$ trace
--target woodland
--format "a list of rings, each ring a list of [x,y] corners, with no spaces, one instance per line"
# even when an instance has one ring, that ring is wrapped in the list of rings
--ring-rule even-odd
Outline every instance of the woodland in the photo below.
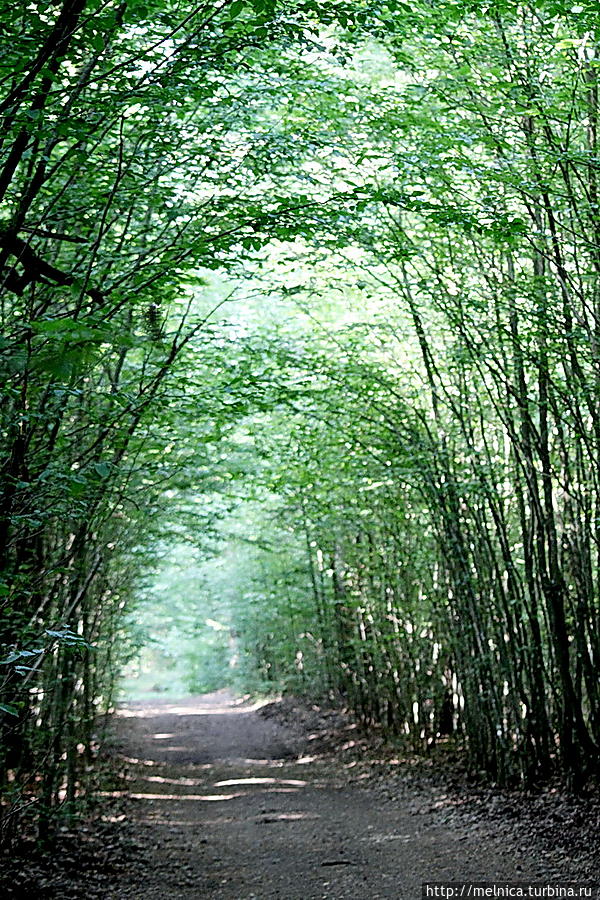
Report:
[[[176,680],[182,691],[208,691],[227,683],[249,693],[339,698],[363,724],[425,755],[444,741],[459,747],[470,770],[496,784],[527,788],[553,778],[572,791],[595,781],[600,761],[600,301],[599,12],[596,0],[198,0],[15,0],[0,9],[0,401],[0,833],[8,846],[27,828],[46,842],[94,791],[97,751],[124,677],[149,692]]]

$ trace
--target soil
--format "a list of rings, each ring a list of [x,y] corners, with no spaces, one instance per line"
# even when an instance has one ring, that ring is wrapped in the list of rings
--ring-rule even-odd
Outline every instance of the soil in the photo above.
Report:
[[[419,900],[423,882],[461,881],[562,882],[594,879],[597,871],[598,802],[593,798],[569,798],[553,787],[532,796],[474,786],[441,759],[425,761],[395,756],[393,749],[367,740],[354,722],[340,712],[286,702],[261,706],[222,691],[177,702],[164,700],[129,704],[118,712],[113,764],[123,772],[115,787],[104,790],[99,814],[74,830],[65,829],[52,857],[32,856],[15,871],[15,857],[5,869],[1,897],[130,900],[241,900],[279,898],[290,900],[397,898]]]

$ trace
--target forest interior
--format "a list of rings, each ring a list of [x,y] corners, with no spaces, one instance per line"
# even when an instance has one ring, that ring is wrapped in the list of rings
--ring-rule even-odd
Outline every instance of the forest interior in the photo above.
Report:
[[[463,896],[597,896],[600,750],[600,6],[593,0],[5,0],[0,5],[0,442],[0,898],[408,898],[448,896],[476,883],[538,884],[546,893],[467,894]]]

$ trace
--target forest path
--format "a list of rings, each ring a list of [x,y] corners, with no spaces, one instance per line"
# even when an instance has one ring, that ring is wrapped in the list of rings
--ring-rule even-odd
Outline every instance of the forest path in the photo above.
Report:
[[[106,887],[106,898],[142,898],[146,900],[283,898],[290,900],[330,898],[419,900],[422,881],[463,880],[534,879],[540,868],[533,862],[509,857],[485,825],[474,827],[449,826],[442,810],[422,816],[422,801],[411,797],[388,803],[377,787],[350,781],[348,768],[337,758],[307,756],[308,739],[260,714],[256,708],[224,691],[176,702],[132,703],[120,710],[117,726],[119,749],[129,769],[129,817],[144,850],[145,863]]]

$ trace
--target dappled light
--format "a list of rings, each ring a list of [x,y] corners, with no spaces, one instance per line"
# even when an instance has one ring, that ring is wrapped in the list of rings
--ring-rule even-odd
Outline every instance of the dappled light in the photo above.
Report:
[[[335,719],[335,752],[306,755],[302,749],[316,744],[330,713],[315,708],[303,714],[313,727],[294,733],[281,724],[282,703],[275,703],[239,716],[240,698],[223,691],[157,707],[151,700],[143,703],[150,715],[118,719],[119,733],[131,765],[120,788],[106,793],[109,802],[127,803],[127,818],[109,817],[107,821],[137,823],[152,840],[162,865],[170,865],[173,851],[180,854],[183,866],[195,866],[194,890],[211,897],[210,873],[219,878],[217,894],[236,899],[262,894],[266,877],[279,884],[289,867],[303,873],[280,889],[281,895],[299,899],[338,890],[340,896],[356,896],[355,872],[370,871],[369,885],[381,877],[385,896],[393,896],[387,872],[410,872],[416,861],[427,858],[428,871],[444,874],[468,850],[463,870],[476,873],[478,862],[491,852],[489,835],[484,850],[471,844],[464,829],[448,834],[444,818],[470,809],[468,798],[446,791],[430,797],[428,792],[407,790],[406,773],[418,757],[394,755],[374,747],[364,756],[362,732],[344,716]],[[402,765],[401,791],[390,803],[388,783],[382,794],[376,792],[382,770],[395,771]],[[495,870],[513,873],[501,840],[493,856]],[[156,735],[174,736],[186,750],[182,755],[170,753],[168,741],[156,740]],[[215,710],[214,715],[196,716],[195,709]],[[262,755],[254,757],[245,753],[250,744]],[[437,830],[428,830],[427,819],[435,817]],[[149,753],[156,758],[154,768],[148,768]],[[278,756],[285,747],[288,759]],[[228,717],[223,711],[238,710]]]
[[[191,786],[197,786],[205,782],[200,779],[182,777],[174,779],[161,776],[146,776],[142,777],[144,781],[153,782],[164,784],[170,784],[184,787]]]
[[[281,822],[287,822],[285,821],[293,822],[307,820],[315,820],[320,818],[319,814],[299,812],[272,814],[271,819],[272,821]]]
[[[199,702],[194,705],[194,701],[177,704],[171,704],[167,702],[151,705],[138,706],[126,704],[118,708],[117,715],[124,718],[147,718],[159,715],[188,716],[225,715],[243,714],[250,713],[263,707],[268,704],[269,700],[261,700],[250,703],[237,702],[229,704],[204,706]],[[162,739],[173,735],[168,733],[163,735],[155,734],[156,739]]]
[[[597,0],[200,0],[30,0],[0,4],[0,882],[7,899],[81,897],[87,900],[331,900],[429,896],[429,880],[585,877],[596,870],[584,857],[597,843],[600,724],[600,5]]]
[[[215,782],[215,787],[220,787],[247,784],[257,784],[255,785],[268,784],[289,785],[301,787],[306,786],[307,782],[305,781],[290,779],[266,778],[241,778],[243,779],[227,780],[219,782]]]
[[[228,801],[245,796],[244,792],[228,794],[204,794],[206,795],[180,793],[176,794],[156,793],[126,791],[114,791],[110,792],[99,792],[99,796],[109,797],[114,798],[126,796],[134,800],[165,801],[201,801],[205,802]]]

